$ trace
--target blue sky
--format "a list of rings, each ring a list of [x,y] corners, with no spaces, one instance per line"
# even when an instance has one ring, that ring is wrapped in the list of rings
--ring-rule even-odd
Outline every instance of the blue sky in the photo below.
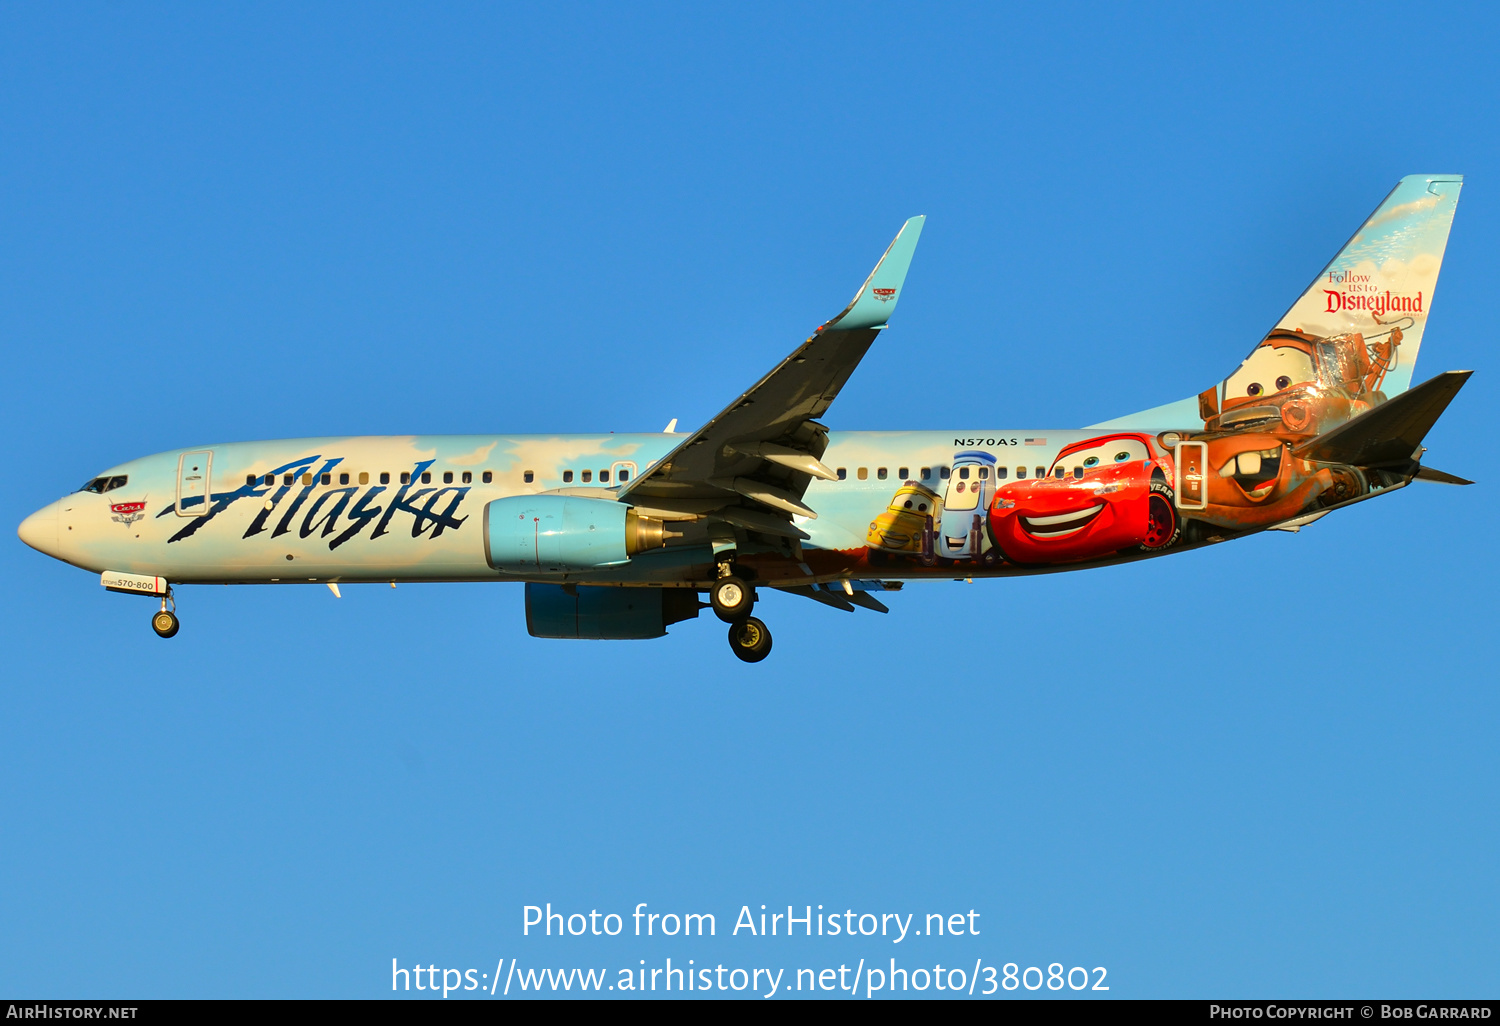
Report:
[[[0,646],[0,992],[41,996],[382,996],[393,957],[443,968],[634,966],[641,960],[821,968],[859,960],[1108,967],[1112,996],[1494,995],[1499,984],[1495,519],[1487,475],[1500,158],[1493,12],[1479,6],[1026,8],[887,5],[382,5],[13,5],[0,12],[0,427],[13,442],[0,501],[8,525],[114,463],[158,450],[241,439],[357,433],[649,430],[701,423],[842,306],[906,216],[929,215],[897,317],[826,418],[835,428],[1063,428],[1096,422],[1195,393],[1228,373],[1404,173],[1467,175],[1416,378],[1458,367],[1479,372],[1428,439],[1430,464],[1481,481],[1467,490],[1420,485],[1303,530],[1103,571],[992,583],[912,585],[882,618],[773,595],[761,605],[777,645],[768,663],[739,665],[710,617],[647,643],[561,643],[528,638],[518,587],[452,586],[183,589],[181,635],[165,644],[148,630],[149,607],[19,543],[1,544]],[[725,937],[742,904],[906,913],[979,911],[981,935],[888,941]],[[562,910],[715,912],[715,939],[522,938],[522,906],[549,902]]]

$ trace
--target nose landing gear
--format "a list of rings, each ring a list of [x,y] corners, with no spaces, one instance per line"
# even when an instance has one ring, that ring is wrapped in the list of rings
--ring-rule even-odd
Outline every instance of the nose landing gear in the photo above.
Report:
[[[161,609],[152,616],[152,629],[162,638],[170,638],[176,635],[180,627],[180,622],[175,613],[175,602],[169,588],[162,598]]]

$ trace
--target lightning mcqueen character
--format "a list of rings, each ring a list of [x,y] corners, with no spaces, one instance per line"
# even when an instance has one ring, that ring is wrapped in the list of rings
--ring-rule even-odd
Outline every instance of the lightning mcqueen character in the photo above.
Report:
[[[1180,538],[1181,528],[1172,487],[1174,468],[1170,458],[1147,434],[1124,433],[1096,437],[1068,445],[1059,453],[1045,478],[1015,481],[997,489],[989,510],[989,527],[995,544],[1007,561],[1020,565],[1042,565],[1093,559],[1124,551],[1154,552],[1167,549]]]

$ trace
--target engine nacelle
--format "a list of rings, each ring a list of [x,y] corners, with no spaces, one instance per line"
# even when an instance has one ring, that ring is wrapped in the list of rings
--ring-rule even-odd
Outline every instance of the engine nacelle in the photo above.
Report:
[[[518,574],[563,573],[600,569],[623,564],[639,552],[663,546],[668,535],[661,520],[637,515],[630,507],[617,501],[564,495],[512,496],[490,502],[484,508],[484,537],[488,564],[501,572]]]
[[[527,583],[525,588],[527,630],[533,637],[562,639],[604,639],[627,640],[663,637],[669,624],[697,617],[699,604],[696,590],[683,588],[581,586]]]

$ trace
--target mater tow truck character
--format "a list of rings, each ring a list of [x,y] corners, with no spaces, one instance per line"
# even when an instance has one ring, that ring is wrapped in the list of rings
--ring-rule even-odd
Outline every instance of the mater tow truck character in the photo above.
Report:
[[[942,499],[936,492],[914,480],[907,480],[896,492],[886,510],[871,523],[867,535],[867,545],[872,550],[919,557],[930,566],[935,552],[935,525],[942,520]]]
[[[1363,495],[1370,489],[1363,472],[1352,466],[1316,463],[1298,458],[1292,451],[1296,439],[1258,432],[1247,432],[1198,438],[1206,444],[1206,506],[1192,511],[1190,516],[1221,527],[1243,530],[1265,527]]]
[[[1286,329],[1274,329],[1226,381],[1199,394],[1200,413],[1209,432],[1228,430],[1284,431],[1300,434],[1319,434],[1386,400],[1380,388],[1388,371],[1396,365],[1397,349],[1403,337],[1401,327],[1393,325],[1367,339],[1360,333],[1323,337]]]
[[[1154,552],[1167,549],[1180,538],[1181,528],[1173,494],[1174,464],[1149,434],[1121,433],[1087,439],[1065,447],[1055,459],[1046,477],[1009,483],[998,488],[989,510],[989,524],[995,543],[1007,561],[1023,565],[1040,565],[1094,559],[1122,552]]]

